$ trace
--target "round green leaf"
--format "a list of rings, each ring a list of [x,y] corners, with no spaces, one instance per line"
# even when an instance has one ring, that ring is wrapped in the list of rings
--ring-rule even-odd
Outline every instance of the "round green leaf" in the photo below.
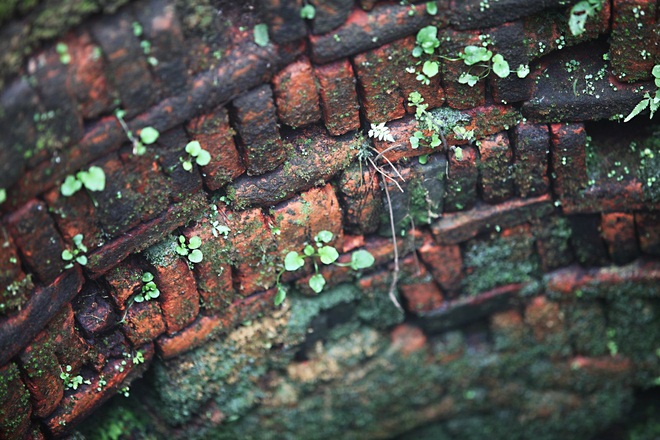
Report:
[[[491,59],[493,53],[486,48],[482,46],[477,46],[469,45],[464,48],[464,52],[460,56],[464,61],[468,65],[473,65],[480,62],[486,62]]]
[[[105,187],[106,180],[104,170],[97,166],[91,166],[88,171],[84,172],[84,171],[77,173],[78,178],[86,188],[90,191],[103,191]]]
[[[462,84],[467,84],[471,87],[472,87],[478,82],[479,78],[480,77],[467,73],[463,72],[457,81]]]
[[[187,247],[183,246],[179,246],[177,245],[175,249],[176,253],[182,256],[185,256],[189,254],[189,251]]]
[[[365,250],[356,250],[351,256],[351,267],[355,270],[363,269],[372,266],[375,260],[372,254]]]
[[[61,256],[62,260],[67,261],[68,261],[72,260],[74,256],[70,250],[64,250],[63,252],[62,250]]]
[[[314,247],[310,245],[306,245],[304,249],[303,250],[304,254],[308,256],[312,256],[315,252],[315,248]]]
[[[431,1],[426,3],[426,10],[428,14],[433,16],[437,14],[438,10],[438,9],[436,1]]]
[[[140,303],[144,301],[145,299],[142,294],[138,294],[135,298],[134,300],[136,303]]]
[[[312,4],[307,4],[301,9],[300,14],[301,18],[310,20],[314,19],[315,15],[315,8]]]
[[[317,273],[310,278],[309,283],[310,288],[316,293],[320,293],[323,289],[323,288],[326,283],[326,281],[322,275]]]
[[[327,264],[325,265],[331,264],[336,261],[339,255],[337,251],[334,247],[330,246],[322,246],[318,251],[319,257],[322,263]]]
[[[654,66],[652,70],[652,75],[656,78],[660,78],[660,64],[658,64]]]
[[[6,191],[4,188],[0,188],[0,204],[1,204],[6,201],[7,195],[6,196]]]
[[[87,264],[88,260],[86,256],[84,255],[80,255],[76,257],[76,263],[77,261],[80,265],[84,266]]]
[[[412,149],[417,149],[419,146],[419,139],[416,137],[413,136],[409,138],[409,139],[411,146]]]
[[[160,293],[160,291],[156,288],[157,289],[150,290],[148,294],[148,295],[151,299],[155,299],[155,298],[159,297]]]
[[[202,242],[202,241],[198,236],[195,236],[191,237],[188,244],[188,248],[191,249],[197,249],[201,246]]]
[[[145,272],[142,277],[142,281],[146,283],[151,282],[152,282],[154,278],[153,274],[149,272]]]
[[[192,156],[197,156],[202,149],[200,143],[197,141],[191,141],[186,145],[185,150],[186,152]]]
[[[334,236],[332,232],[325,230],[321,230],[316,236],[316,240],[324,243],[328,243],[332,240],[333,236]]]
[[[504,59],[502,55],[497,54],[492,57],[493,63],[493,70],[495,74],[501,78],[505,78],[510,74],[510,70],[508,62]]]
[[[190,172],[192,169],[193,168],[192,163],[191,161],[183,161],[182,164],[183,169],[186,171]]]
[[[154,127],[148,126],[142,129],[140,133],[140,139],[143,144],[148,145],[153,144],[157,140],[159,136],[159,132]]]
[[[521,78],[525,78],[530,72],[529,66],[521,64],[516,71],[518,77]]]
[[[196,158],[196,163],[200,166],[204,166],[209,164],[211,160],[211,156],[209,152],[206,150],[202,149],[199,153]]]
[[[76,234],[72,239],[73,243],[77,246],[75,247],[80,247],[81,244],[84,237],[83,234]]]
[[[274,305],[276,306],[280,306],[278,305],[282,304],[286,297],[286,291],[282,285],[278,286],[278,287],[276,295],[274,299]]]
[[[257,45],[261,47],[266,47],[269,43],[268,27],[267,24],[261,23],[263,24],[258,24],[254,26],[253,35],[254,33],[254,40]]]
[[[73,176],[71,175],[66,177],[64,182],[61,186],[61,192],[66,198],[72,195],[82,188],[82,183]]]
[[[286,255],[284,261],[286,271],[295,271],[300,268],[304,265],[304,257],[300,256],[297,252],[291,251]]]
[[[203,260],[203,256],[202,252],[198,249],[194,249],[188,256],[188,260],[193,263],[198,263],[202,261]]]
[[[427,61],[429,60],[425,61],[422,68],[422,72],[428,77],[433,77],[438,74],[439,70],[439,63],[436,61]]]

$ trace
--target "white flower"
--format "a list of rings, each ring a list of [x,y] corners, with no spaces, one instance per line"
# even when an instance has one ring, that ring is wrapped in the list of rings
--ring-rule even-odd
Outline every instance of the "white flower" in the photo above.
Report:
[[[371,128],[368,133],[370,138],[375,138],[381,141],[394,142],[395,140],[390,132],[389,128],[385,126],[385,121],[377,125],[371,124]]]

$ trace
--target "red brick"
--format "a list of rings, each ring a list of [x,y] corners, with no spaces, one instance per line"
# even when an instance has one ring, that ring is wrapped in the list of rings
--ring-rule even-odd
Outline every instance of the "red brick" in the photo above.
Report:
[[[103,332],[116,323],[116,315],[113,307],[109,299],[109,290],[96,283],[87,283],[84,287],[82,292],[77,296],[73,304],[74,306],[76,319],[82,329],[86,332],[86,336],[90,337],[97,333]]]
[[[105,278],[111,288],[110,294],[115,304],[120,311],[125,310],[129,298],[140,289],[143,283],[141,279],[143,272],[142,268],[138,265],[136,261],[132,259],[127,259],[115,267],[110,270],[105,274]]]
[[[81,31],[63,40],[68,46],[67,51],[71,58],[69,69],[69,75],[67,84],[71,89],[73,95],[80,106],[80,111],[83,118],[88,119],[93,119],[112,110],[112,94],[108,86],[108,82],[104,73],[104,60],[100,48],[94,44],[89,33],[85,31]]]
[[[576,196],[572,196],[561,200],[562,211],[566,214],[588,214],[606,212],[614,212],[638,210],[656,210],[660,209],[660,202],[652,203],[645,200],[645,195],[643,190],[642,183],[636,180],[624,181],[620,182],[600,182],[587,188]]]
[[[531,222],[533,234],[536,240],[536,247],[540,258],[543,271],[547,272],[567,265],[573,262],[573,255],[570,246],[569,241],[572,231],[569,224],[566,219],[558,216],[553,216],[536,219]]]
[[[555,191],[559,196],[563,204],[565,199],[576,198],[581,189],[587,187],[586,152],[586,133],[583,124],[577,124],[552,124],[550,128],[552,152],[553,182]]]
[[[276,116],[276,111],[273,99],[272,91],[269,85],[262,85],[233,100],[233,105],[235,112],[235,127],[240,139],[240,147],[242,159],[250,176],[263,174],[276,168],[284,161],[286,156],[278,128]]]
[[[577,369],[585,372],[591,376],[595,376],[602,379],[619,383],[630,379],[629,376],[634,368],[634,366],[630,359],[619,356],[614,357],[610,356],[596,358],[577,356],[569,361],[570,368],[574,370]]]
[[[321,117],[319,94],[313,69],[308,59],[304,58],[294,63],[289,65],[273,77],[274,90],[278,116],[281,122],[294,128],[319,121]]]
[[[61,367],[57,357],[52,349],[46,340],[38,340],[33,343],[24,349],[20,356],[21,368],[26,385],[31,394],[33,412],[36,417],[46,417],[56,408],[63,396],[64,392],[64,383],[60,377]]]
[[[234,131],[230,126],[226,109],[222,107],[212,112],[196,117],[187,124],[186,128],[193,140],[197,140],[211,155],[211,162],[203,168],[203,181],[210,190],[215,191],[245,172],[245,167],[242,162],[234,142]]]
[[[654,64],[654,56],[658,48],[653,46],[653,31],[656,20],[656,3],[648,0],[614,0],[613,8],[612,32],[610,36],[610,48],[611,66],[620,81],[633,82],[651,79],[650,73]],[[642,51],[648,54],[645,58],[641,55]]]
[[[163,358],[168,359],[179,355],[202,344],[210,337],[214,334],[214,330],[221,328],[222,319],[217,316],[199,316],[193,323],[176,334],[171,336],[163,335],[156,340],[156,346],[160,354]]]
[[[506,132],[502,132],[486,138],[482,140],[479,146],[480,158],[480,186],[483,199],[488,203],[498,203],[503,201],[512,197],[514,192],[513,184],[512,165],[512,152]]]
[[[360,128],[359,105],[356,90],[356,81],[351,64],[348,60],[341,60],[321,66],[315,66],[315,73],[318,80],[323,113],[323,117],[326,128],[331,135],[337,136]]]
[[[0,438],[9,439],[17,439],[22,438],[23,434],[27,431],[30,425],[30,420],[31,410],[29,398],[29,393],[21,379],[19,371],[15,363],[10,363],[0,367]]]
[[[609,213],[602,214],[601,229],[603,237],[607,245],[610,257],[616,264],[624,264],[630,262],[638,256],[639,250],[635,233],[635,224],[633,214],[623,213]]]
[[[477,187],[479,160],[479,155],[477,149],[471,146],[464,146],[462,149],[462,158],[458,158],[455,150],[449,151],[449,159],[447,189],[445,194],[444,209],[447,212],[454,212],[472,208],[475,204],[477,200]]]
[[[200,299],[197,290],[194,276],[185,259],[177,255],[168,256],[167,260],[161,264],[154,264],[155,272],[155,281],[160,291],[159,301],[167,331],[170,335],[179,331],[192,322],[199,313],[199,303]],[[190,235],[186,241],[190,240]]]
[[[229,330],[246,321],[251,320],[270,312],[276,309],[273,302],[277,289],[273,288],[268,290],[258,293],[247,298],[240,299],[233,303],[226,314],[221,316],[223,328]]]
[[[656,212],[649,213],[635,213],[635,222],[638,234],[641,251],[647,254],[660,256],[660,213]]]
[[[446,214],[432,225],[431,229],[436,240],[440,244],[455,244],[466,240],[497,225],[503,228],[511,227],[535,218],[546,216],[554,210],[551,199],[547,194],[533,199],[513,199],[495,206],[481,205],[469,211],[450,214]]]
[[[427,340],[423,331],[417,327],[407,324],[400,324],[394,328],[391,332],[392,347],[396,349],[406,356],[418,351],[425,349]]]
[[[341,174],[338,187],[338,194],[342,203],[344,226],[345,230],[352,233],[366,234],[375,232],[378,228],[380,223],[380,215],[383,206],[381,193],[379,184],[380,180],[376,172],[369,167],[352,166],[348,168]]]
[[[527,333],[521,314],[515,310],[509,310],[493,314],[490,319],[490,325],[496,347],[500,349],[514,349],[522,344]]]
[[[525,122],[521,122],[514,127],[512,139],[514,154],[514,176],[517,194],[521,197],[531,197],[545,194],[549,189],[548,170],[548,155],[550,147],[550,141],[548,127],[544,124],[532,124]]]
[[[405,113],[404,104],[404,97],[398,85],[396,67],[391,61],[393,49],[391,45],[385,45],[360,54],[352,58],[358,80],[358,85],[360,92],[362,109],[368,122],[375,124],[401,118]]]
[[[139,303],[135,303],[125,311],[124,322],[121,328],[126,336],[134,346],[137,346],[151,341],[166,331],[166,326],[162,316],[160,307],[156,301],[152,300]]]
[[[547,343],[551,339],[558,338],[562,341],[562,345],[568,342],[566,333],[565,332],[563,315],[557,303],[548,301],[545,297],[540,296],[533,299],[529,305],[525,308],[525,323],[531,327],[535,339],[540,343]]]
[[[402,283],[398,286],[401,294],[405,299],[406,303],[406,309],[412,313],[419,313],[428,312],[438,308],[443,304],[443,294],[433,280],[410,283]]]
[[[463,266],[461,250],[458,245],[437,245],[430,236],[425,236],[423,244],[418,250],[420,258],[425,264],[441,288],[446,290],[455,291],[459,289],[463,278]]]
[[[66,304],[53,319],[49,324],[45,331],[46,336],[49,342],[53,347],[59,361],[60,365],[71,365],[74,370],[78,369],[84,364],[91,364],[97,367],[100,360],[96,349],[82,338],[77,330],[72,307],[70,304]]]
[[[61,258],[61,254],[64,249],[64,244],[52,220],[44,203],[36,200],[32,200],[18,210],[12,213],[7,219],[7,226],[15,242],[20,249],[23,260],[28,266],[39,278],[43,283],[51,283],[60,273],[66,264]]]

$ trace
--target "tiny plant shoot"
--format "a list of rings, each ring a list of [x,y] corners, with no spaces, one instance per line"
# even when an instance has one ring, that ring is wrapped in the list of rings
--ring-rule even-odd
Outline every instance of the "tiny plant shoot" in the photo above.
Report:
[[[69,263],[63,268],[67,269],[72,268],[74,261],[78,263],[83,266],[87,265],[88,258],[84,255],[88,249],[82,242],[84,237],[83,234],[77,234],[72,238],[76,249],[65,249],[63,252],[62,250],[61,259]]]
[[[134,301],[138,303],[159,297],[160,292],[155,283],[153,274],[149,272],[145,272],[142,277],[142,282],[144,283],[139,294],[135,297]]]
[[[660,106],[660,64],[658,64],[653,67],[652,72],[654,79],[654,83],[657,88],[653,97],[649,92],[646,92],[643,99],[636,105],[628,116],[624,120],[624,122],[628,122],[647,108],[650,108],[650,118],[652,118]]]
[[[326,283],[325,279],[319,271],[319,266],[317,260],[326,265],[332,264],[343,267],[350,267],[354,270],[360,270],[372,266],[375,260],[373,256],[366,250],[358,250],[352,253],[350,263],[336,263],[339,256],[338,251],[333,246],[327,245],[333,238],[333,233],[326,230],[322,230],[314,237],[315,245],[306,244],[302,253],[292,251],[287,253],[284,260],[284,268],[279,272],[276,283],[277,289],[277,293],[274,300],[275,305],[280,305],[286,298],[286,290],[279,280],[285,271],[294,272],[304,266],[307,259],[309,259],[313,262],[315,272],[309,280],[309,286],[316,293],[320,293],[323,289]]]
[[[192,236],[186,244],[186,237],[181,234],[178,238],[178,243],[175,249],[178,254],[187,258],[189,266],[195,263],[199,263],[203,260],[203,255],[200,249],[199,249],[202,243],[201,239],[197,236]]]
[[[182,164],[182,166],[185,171],[192,172],[193,164],[193,159],[200,166],[204,166],[209,164],[211,159],[210,153],[207,150],[203,149],[198,141],[191,141],[186,145],[185,150],[188,155],[187,159],[181,158],[179,159]]]

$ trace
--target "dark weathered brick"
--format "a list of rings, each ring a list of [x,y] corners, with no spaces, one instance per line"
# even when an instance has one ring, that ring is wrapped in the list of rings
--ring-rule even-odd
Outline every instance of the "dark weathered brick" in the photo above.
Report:
[[[444,203],[444,210],[447,212],[453,212],[472,208],[476,202],[477,198],[477,186],[479,162],[479,154],[477,148],[470,146],[465,146],[461,148],[460,157],[458,157],[455,150],[451,150],[449,154],[448,179]]]
[[[512,139],[514,155],[514,176],[517,194],[521,197],[537,196],[546,193],[549,187],[548,172],[548,157],[550,146],[549,132],[547,125],[525,123],[521,122],[512,130]]]
[[[322,34],[330,31],[342,25],[347,19],[351,11],[354,4],[354,0],[313,0],[309,2],[315,6],[315,17],[312,23],[312,30],[314,34]]]
[[[601,227],[602,235],[606,243],[610,257],[615,264],[625,264],[630,262],[638,256],[639,250],[635,234],[635,224],[633,214],[625,213],[603,213],[601,220]]]
[[[512,197],[514,192],[512,169],[512,152],[509,143],[509,139],[505,131],[481,140],[479,147],[480,155],[480,186],[483,199],[489,203],[498,203]]]

